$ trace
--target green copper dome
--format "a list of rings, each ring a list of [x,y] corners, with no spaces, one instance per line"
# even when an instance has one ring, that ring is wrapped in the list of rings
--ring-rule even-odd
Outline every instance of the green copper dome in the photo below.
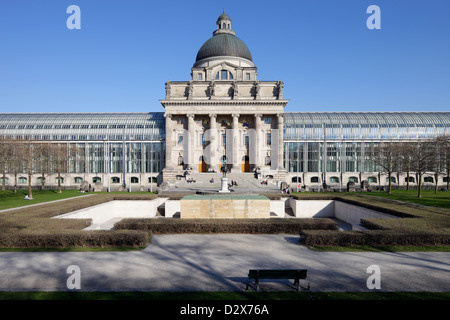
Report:
[[[223,56],[240,57],[252,61],[252,56],[247,46],[242,40],[235,36],[235,32],[231,28],[231,18],[224,12],[219,17],[216,22],[217,29],[213,32],[213,36],[205,42],[197,53],[196,62],[206,58]]]
[[[237,37],[231,34],[225,33],[218,33],[205,42],[197,53],[196,62],[203,59],[218,56],[230,56],[244,58],[252,61],[252,56],[249,49],[243,41]]]

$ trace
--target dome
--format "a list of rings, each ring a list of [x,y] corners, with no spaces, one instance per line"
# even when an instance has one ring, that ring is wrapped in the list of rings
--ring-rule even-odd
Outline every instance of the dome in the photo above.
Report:
[[[248,60],[252,61],[252,57],[250,51],[245,43],[240,39],[234,35],[227,33],[217,33],[203,44],[197,54],[196,62],[203,59],[218,56],[230,56],[244,58]]]
[[[246,59],[252,62],[252,57],[250,51],[246,45],[242,40],[235,36],[235,32],[231,28],[231,19],[225,12],[219,16],[216,22],[217,29],[213,32],[213,36],[205,42],[197,53],[196,62],[206,58],[225,56],[237,57]]]

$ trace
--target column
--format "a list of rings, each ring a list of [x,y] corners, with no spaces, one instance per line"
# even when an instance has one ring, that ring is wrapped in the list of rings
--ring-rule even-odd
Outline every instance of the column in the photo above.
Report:
[[[187,167],[190,168],[195,169],[194,152],[194,146],[195,138],[194,140],[195,130],[194,132],[195,125],[194,118],[195,114],[187,114],[188,120],[188,146],[187,150],[184,150],[186,159],[185,158],[185,163],[187,163]],[[198,166],[196,169],[198,170]]]
[[[218,159],[218,151],[217,153],[218,145],[218,135],[216,117],[217,119],[217,114],[210,114],[210,124],[209,137],[210,145],[209,164],[208,162],[209,168],[210,168],[219,172]]]
[[[282,114],[277,114],[277,119],[278,119],[277,123],[278,135],[278,170],[284,170],[283,161],[284,140],[283,134],[284,121],[284,115]]]
[[[232,172],[240,172],[242,171],[241,162],[239,158],[237,157],[239,156],[238,152],[240,143],[239,142],[239,125],[238,121],[239,117],[239,114],[232,114],[232,129],[233,135],[232,133],[233,138],[232,145],[232,169],[231,167]]]
[[[255,166],[260,168],[264,165],[263,156],[263,145],[264,137],[262,136],[261,129],[261,120],[262,114],[255,114],[255,145]]]
[[[172,115],[170,114],[164,114],[165,118],[165,133],[166,139],[165,137],[166,142],[165,151],[165,159],[166,157],[165,169],[170,170],[174,170],[175,167],[173,161],[172,156],[172,152],[174,144],[173,130],[173,126]]]

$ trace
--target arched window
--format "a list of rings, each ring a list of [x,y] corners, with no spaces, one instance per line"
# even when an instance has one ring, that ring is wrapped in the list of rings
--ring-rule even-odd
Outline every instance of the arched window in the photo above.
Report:
[[[19,185],[20,184],[24,184],[27,183],[27,178],[25,177],[19,177],[18,180]]]
[[[391,177],[391,183],[396,183],[396,178],[395,177]],[[386,177],[386,183],[390,182],[389,181],[389,177]]]
[[[424,177],[424,182],[428,182],[433,183],[434,181],[433,177],[427,176],[428,177]]]
[[[99,177],[94,177],[92,181],[94,182],[92,183],[101,183],[101,178]]]
[[[311,177],[310,182],[313,183],[318,183],[318,181],[319,181],[317,176],[313,176],[315,177]]]
[[[74,179],[74,183],[82,183],[83,180],[82,177],[75,177]]]
[[[291,183],[292,182],[296,182],[301,183],[301,179],[302,178],[298,177],[298,181],[297,182],[297,177],[292,177]]]
[[[333,176],[329,178],[330,182],[331,183],[339,183],[339,178],[335,176]]]
[[[64,178],[62,177],[58,178],[57,176],[55,179],[55,183],[64,183]]]
[[[409,182],[411,183],[415,183],[415,178],[413,177],[409,177]],[[405,180],[405,182],[408,182],[408,177],[406,177]]]
[[[118,177],[111,177],[111,183],[120,183],[120,178]]]
[[[234,79],[233,75],[230,71],[226,70],[222,70],[216,73],[215,80],[232,80]]]
[[[3,182],[3,177],[0,177],[0,183],[6,182],[4,183],[7,184],[9,180],[6,176],[4,181]]]
[[[139,178],[137,177],[131,177],[131,183],[139,183]]]
[[[353,176],[351,177],[349,177],[348,181],[351,182],[357,183],[358,182],[358,178]]]
[[[377,178],[372,176],[373,177],[368,177],[368,182],[371,183],[377,183]]]

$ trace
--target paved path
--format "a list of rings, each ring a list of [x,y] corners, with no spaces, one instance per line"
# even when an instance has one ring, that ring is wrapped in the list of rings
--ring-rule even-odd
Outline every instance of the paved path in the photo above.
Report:
[[[155,235],[152,244],[142,251],[119,252],[30,252],[0,253],[0,291],[38,290],[67,290],[67,266],[78,265],[81,271],[81,291],[111,291],[134,290],[157,291],[244,291],[247,281],[248,268],[308,268],[308,279],[300,285],[311,284],[311,291],[368,291],[366,281],[371,274],[367,273],[367,268],[372,265],[378,265],[381,272],[381,291],[450,291],[450,253],[422,253],[328,252],[322,253],[311,251],[297,244],[298,237],[291,235],[236,235],[230,234],[208,235]],[[261,290],[293,290],[288,282],[264,282],[261,286]]]

